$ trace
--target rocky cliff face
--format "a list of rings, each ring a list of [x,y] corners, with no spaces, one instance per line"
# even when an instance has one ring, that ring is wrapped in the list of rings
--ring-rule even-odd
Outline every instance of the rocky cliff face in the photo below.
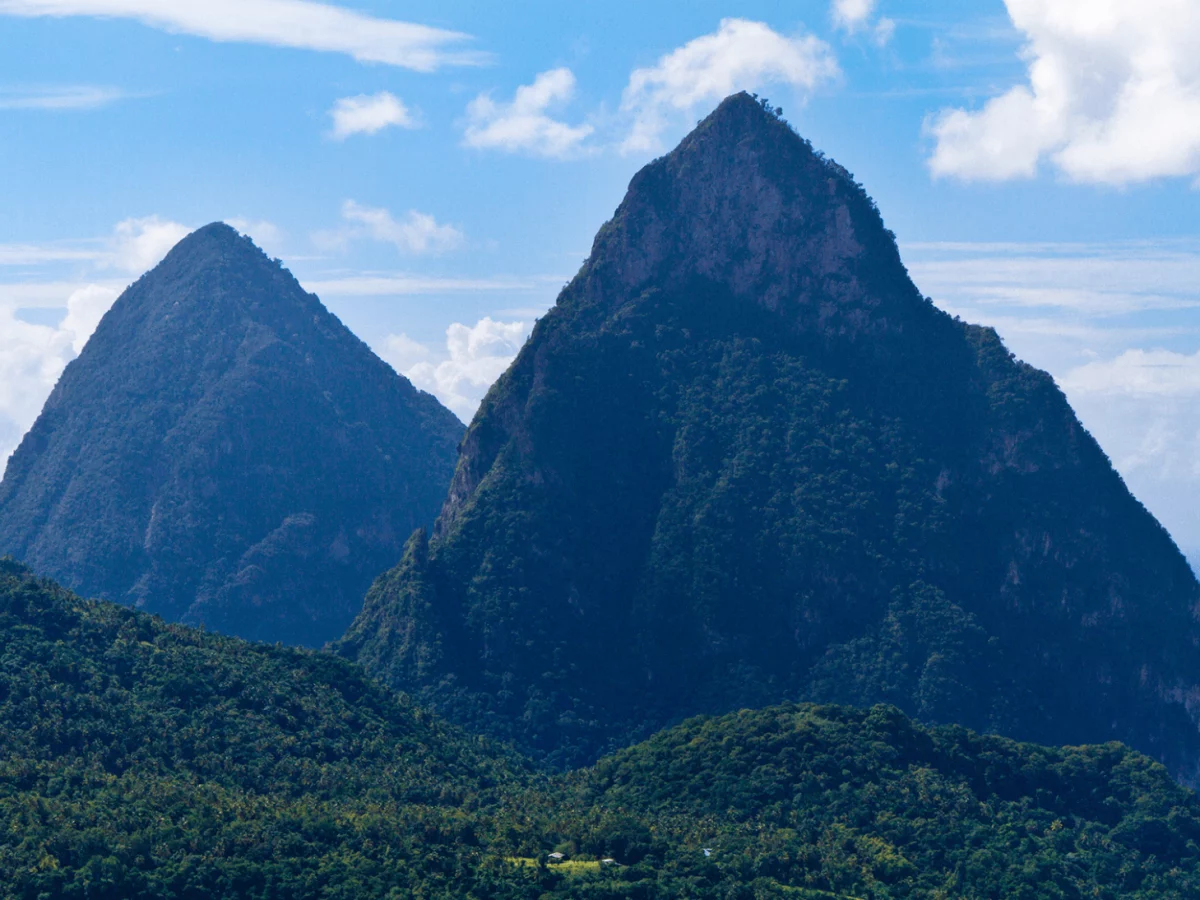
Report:
[[[228,226],[215,223],[189,236],[116,302],[80,355],[68,366],[41,415],[10,461],[0,491],[0,549],[83,594],[127,603],[164,616],[255,639],[318,645],[340,634],[358,610],[371,578],[396,562],[409,531],[433,520],[453,469],[461,426],[451,413],[392,371],[283,269]]]
[[[1049,376],[1015,360],[993,332],[943,315],[912,284],[878,212],[859,185],[749,96],[730,97],[674,151],[637,174],[621,207],[597,237],[592,255],[485,401],[470,429],[434,538],[414,536],[401,566],[377,582],[339,649],[466,725],[495,732],[562,765],[580,762],[686,715],[800,698],[867,704],[885,700],[921,717],[1052,744],[1123,740],[1165,761],[1185,780],[1197,776],[1200,706],[1200,585],[1167,534],[1130,494]]]

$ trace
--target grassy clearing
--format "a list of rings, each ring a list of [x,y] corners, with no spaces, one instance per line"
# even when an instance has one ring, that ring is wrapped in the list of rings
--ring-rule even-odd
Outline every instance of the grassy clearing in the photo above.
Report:
[[[573,875],[598,872],[602,869],[616,869],[620,867],[616,864],[603,865],[598,861],[572,860],[563,860],[565,861],[548,863],[548,868]],[[537,862],[536,858],[513,857],[506,857],[507,862],[520,867],[537,867]]]

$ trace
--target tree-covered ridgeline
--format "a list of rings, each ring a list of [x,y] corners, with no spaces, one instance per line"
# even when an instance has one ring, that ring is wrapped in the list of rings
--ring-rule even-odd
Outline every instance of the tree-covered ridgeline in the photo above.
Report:
[[[459,731],[367,679],[356,666],[325,653],[257,645],[180,626],[106,602],[84,601],[9,561],[0,562],[0,899],[169,900],[402,897],[506,899],[832,898],[1076,898],[1184,900],[1200,889],[1200,803],[1158,764],[1119,745],[1056,749],[913,723],[893,708],[786,706],[689,721],[572,774],[549,776],[486,740]],[[546,864],[551,852],[564,853],[565,864]]]

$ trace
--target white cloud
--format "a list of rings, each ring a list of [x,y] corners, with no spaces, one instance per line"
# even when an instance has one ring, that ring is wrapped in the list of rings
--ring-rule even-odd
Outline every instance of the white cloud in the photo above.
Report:
[[[124,91],[111,87],[77,85],[73,86],[43,86],[18,89],[0,89],[0,110],[74,111],[96,109],[110,104],[128,96]]]
[[[387,209],[364,206],[348,199],[343,205],[342,216],[349,225],[336,232],[316,235],[317,242],[329,246],[336,246],[352,239],[367,239],[392,244],[402,253],[414,255],[441,253],[458,248],[465,241],[462,231],[451,225],[438,223],[432,215],[410,210],[402,220],[397,221]]]
[[[81,350],[103,315],[111,306],[119,292],[105,285],[84,285],[76,288],[66,300],[67,314],[57,326],[29,323],[15,316],[17,306],[0,291],[0,470],[40,411],[43,404],[67,364]],[[58,305],[64,304],[60,292]]]
[[[581,151],[584,143],[594,130],[590,124],[572,126],[548,116],[548,110],[569,101],[575,93],[576,80],[569,69],[559,68],[538,74],[532,84],[518,87],[511,103],[498,103],[488,94],[480,94],[468,106],[464,143],[471,147],[496,149],[553,158],[563,158]]]
[[[140,274],[154,267],[191,229],[181,224],[154,216],[140,218],[129,218],[117,224],[110,242],[109,265],[133,274]]]
[[[68,337],[74,354],[80,353],[102,318],[119,296],[119,292],[110,287],[94,284],[89,284],[73,292],[67,300],[67,314],[57,329]]]
[[[633,118],[632,130],[621,146],[624,153],[660,150],[662,133],[677,120],[688,121],[701,106],[708,106],[739,90],[755,91],[770,84],[788,85],[803,96],[824,83],[839,77],[840,71],[830,46],[813,35],[783,36],[761,22],[732,18],[722,20],[716,32],[698,38],[662,57],[655,66],[635,69],[623,94],[622,110]]]
[[[61,310],[65,309],[67,297],[88,283],[75,281],[16,282],[0,283],[0,309],[12,310],[23,309],[50,309]],[[118,281],[106,281],[100,285],[118,290],[127,286],[128,280],[122,279]]]
[[[1186,0],[1005,0],[1013,23],[1025,36],[1028,81],[995,98],[978,111],[946,109],[927,126],[937,143],[929,164],[934,175],[965,179],[1000,180],[1035,176],[1045,159],[1071,181],[1119,185],[1163,177],[1200,175],[1200,52],[1200,4]]]
[[[416,128],[418,123],[410,111],[401,100],[389,92],[383,91],[372,95],[360,95],[338,99],[330,112],[333,122],[332,137],[337,140],[343,140],[355,134],[365,134],[372,135],[388,127]]]
[[[155,216],[131,218],[118,223],[105,238],[37,244],[14,244],[0,245],[0,266],[39,267],[72,262],[87,263],[98,270],[119,270],[132,274],[140,274],[157,264],[175,244],[190,232],[187,226]],[[32,296],[44,293],[51,299],[61,300],[64,293],[63,285],[57,282],[34,282],[21,285],[0,285],[0,301],[14,298],[13,291],[25,290]],[[269,223],[234,219],[229,221],[241,230],[251,229],[268,240],[279,238],[278,230]]]
[[[411,338],[404,333],[388,335],[384,340],[383,345],[378,351],[380,356],[398,372],[403,373],[408,371],[420,363],[427,361],[433,354],[429,347]]]
[[[895,29],[895,22],[887,17],[874,18],[878,0],[832,0],[831,15],[835,26],[852,35],[866,30],[879,46],[886,45],[893,36]]]
[[[472,326],[454,322],[447,330],[446,358],[439,362],[419,361],[403,372],[417,386],[432,393],[462,420],[470,421],[488,389],[508,367],[519,351],[531,329],[531,324],[522,321],[502,322],[485,317]]]
[[[853,31],[865,25],[873,15],[876,5],[876,0],[834,0],[832,7],[832,14],[835,24],[839,27]]]
[[[1200,520],[1195,499],[1200,495],[1200,355],[1179,354],[1160,350],[1131,350],[1115,358],[1090,363],[1069,373],[1060,381],[1079,417],[1101,444],[1134,493],[1166,527],[1181,546],[1200,548]]]
[[[1131,349],[1111,360],[1099,360],[1074,369],[1062,380],[1063,388],[1072,391],[1141,397],[1153,397],[1193,395],[1200,399],[1200,352],[1188,355],[1162,349]],[[1200,420],[1192,424],[1200,428]]]
[[[69,342],[62,332],[52,327],[30,324],[17,319],[11,310],[0,308],[0,464],[4,464],[38,414],[43,403],[71,355]]]
[[[481,54],[447,49],[468,39],[465,34],[399,21],[372,17],[337,6],[305,0],[95,0],[0,0],[0,14],[25,17],[85,16],[132,19],[167,32],[188,34],[217,41],[246,42],[347,54],[362,62],[381,63],[427,72],[449,64],[477,64],[485,60]]]
[[[251,220],[241,217],[232,217],[224,221],[243,235],[251,238],[255,244],[268,253],[278,256],[284,241],[284,235],[282,230],[272,222],[264,220]]]

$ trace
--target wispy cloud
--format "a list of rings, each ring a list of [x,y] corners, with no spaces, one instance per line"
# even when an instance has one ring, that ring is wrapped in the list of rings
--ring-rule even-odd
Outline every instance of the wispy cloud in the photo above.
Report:
[[[906,244],[904,248],[909,268],[920,288],[940,301],[957,306],[1040,308],[1072,311],[1094,317],[1119,316],[1142,312],[1200,308],[1200,243],[1167,241],[1096,244],[940,243]]]
[[[389,127],[418,128],[418,122],[410,110],[399,98],[386,90],[372,95],[359,95],[338,99],[330,112],[333,123],[331,135],[335,140],[344,140],[353,135],[360,134],[373,135]]]
[[[315,233],[314,240],[319,246],[331,249],[342,248],[351,241],[366,240],[392,244],[397,250],[406,255],[425,255],[442,253],[459,248],[466,241],[463,232],[455,226],[439,222],[431,215],[411,209],[398,221],[388,209],[365,206],[348,199],[343,205],[341,213],[344,224],[338,230]]]
[[[94,110],[132,96],[119,88],[90,85],[67,85],[63,86],[34,86],[19,88],[0,88],[0,110],[75,111]]]
[[[469,147],[494,149],[550,158],[564,158],[579,154],[595,129],[590,124],[570,125],[551,116],[549,111],[566,103],[573,97],[576,87],[575,77],[569,69],[559,68],[539,74],[532,84],[518,87],[511,103],[498,102],[489,94],[480,94],[468,106],[464,142]]]
[[[191,230],[187,226],[156,216],[125,219],[115,225],[111,233],[105,237],[74,241],[59,241],[42,244],[24,243],[0,245],[0,266],[34,268],[66,263],[85,263],[95,272],[115,270],[133,275],[140,274],[157,264],[175,244]],[[34,292],[42,290],[44,285],[34,283],[22,287]],[[50,291],[61,291],[59,284],[49,283]]]
[[[337,277],[321,277],[302,280],[306,289],[323,297],[358,297],[381,296],[431,295],[478,292],[529,292],[546,290],[548,285],[563,283],[561,278],[534,279],[502,276],[475,278],[444,277],[401,273],[375,274],[367,272]]]
[[[168,0],[0,0],[0,14],[25,17],[53,17],[82,16],[131,19],[169,32],[187,34],[218,41],[254,43],[346,54],[361,62],[386,64],[428,73],[446,65],[473,65],[488,61],[485,54],[458,48],[470,39],[466,34],[396,20],[377,18],[334,5],[306,0],[210,0],[179,2]]]
[[[886,45],[893,36],[896,26],[895,20],[885,17],[876,17],[877,0],[833,0],[831,7],[831,17],[836,27],[854,35],[864,31],[870,34],[875,43],[881,46]]]
[[[70,262],[99,262],[107,257],[107,252],[97,247],[90,247],[80,242],[56,242],[48,245],[25,244],[0,244],[0,266],[19,267],[41,266],[48,264]]]
[[[1061,380],[1067,390],[1095,393],[1117,394],[1138,397],[1193,395],[1200,399],[1200,352],[1189,355],[1161,349],[1131,349],[1112,359],[1096,361],[1074,369]]]

